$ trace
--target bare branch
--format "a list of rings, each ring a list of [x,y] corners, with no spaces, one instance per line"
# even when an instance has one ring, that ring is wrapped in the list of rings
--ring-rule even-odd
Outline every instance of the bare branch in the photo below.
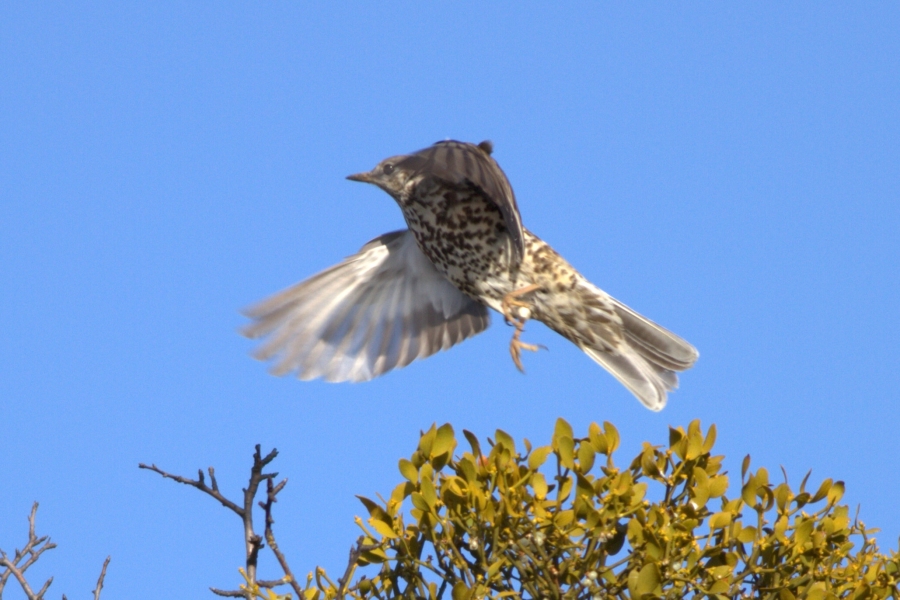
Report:
[[[239,590],[233,591],[220,590],[219,588],[209,587],[210,591],[215,594],[219,596],[226,597],[246,597],[247,593]]]
[[[265,510],[265,537],[269,547],[275,555],[285,574],[285,579],[291,586],[299,598],[303,598],[303,591],[293,574],[283,554],[277,545],[272,527],[274,520],[272,516],[272,504],[277,501],[277,494],[283,489],[287,482],[287,478],[275,486],[272,479],[267,479],[267,495],[265,503],[260,502],[261,507]]]
[[[22,550],[16,550],[12,559],[0,548],[0,567],[6,567],[0,576],[0,597],[11,574],[16,579],[29,600],[41,600],[54,579],[50,577],[36,594],[32,589],[25,576],[27,569],[36,562],[45,551],[55,548],[56,544],[50,541],[49,536],[38,537],[35,532],[35,522],[36,514],[39,504],[35,502],[28,518],[29,526],[29,536],[28,541]]]
[[[351,547],[347,566],[343,575],[338,580],[338,587],[337,598],[343,598],[346,593],[347,588],[358,563],[361,553],[379,548],[380,544],[363,545],[364,537],[360,536],[357,540],[355,546]]]
[[[303,590],[297,585],[284,557],[279,551],[271,530],[271,504],[276,501],[275,496],[284,487],[286,480],[274,486],[272,482],[278,473],[264,473],[263,471],[279,454],[275,448],[263,458],[260,445],[256,445],[248,485],[243,491],[243,507],[227,498],[220,492],[213,466],[207,469],[211,484],[207,485],[203,471],[198,471],[198,478],[194,480],[163,471],[155,465],[139,464],[139,468],[153,471],[164,477],[195,488],[211,496],[240,517],[243,524],[245,544],[245,574],[249,586],[242,590],[223,590],[216,588],[210,588],[212,592],[220,596],[252,598],[254,586],[266,588],[290,583],[299,596]],[[259,503],[266,511],[266,537],[285,573],[285,577],[280,580],[266,581],[257,581],[258,553],[264,546],[264,538],[255,532],[253,524],[253,505],[260,485],[263,481],[267,481],[267,498],[265,504]]]
[[[243,513],[241,507],[224,497],[219,491],[212,467],[209,468],[212,485],[212,489],[206,485],[202,471],[199,471],[199,476],[198,480],[194,480],[177,475],[170,474],[158,468],[155,464],[147,465],[143,463],[139,463],[139,468],[153,471],[165,478],[171,479],[177,482],[194,487],[218,500],[222,505],[243,517]]]
[[[97,582],[94,592],[94,600],[99,600],[105,577],[107,568],[112,558],[108,555],[103,564],[100,575]]]

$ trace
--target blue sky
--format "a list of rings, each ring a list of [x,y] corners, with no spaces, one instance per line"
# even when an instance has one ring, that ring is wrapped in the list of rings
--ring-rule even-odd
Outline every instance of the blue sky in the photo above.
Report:
[[[353,496],[389,492],[400,479],[396,461],[414,450],[419,430],[444,421],[486,437],[496,428],[543,444],[561,415],[582,435],[591,421],[612,420],[624,438],[618,460],[627,464],[643,442],[665,443],[668,425],[716,424],[727,467],[736,478],[745,453],[774,473],[783,465],[796,485],[806,472],[847,481],[846,500],[869,526],[882,527],[881,547],[897,548],[900,482],[900,276],[900,7],[895,3],[574,4],[556,10],[535,4],[423,4],[15,3],[0,4],[0,294],[4,339],[0,347],[0,549],[22,547],[31,502],[41,501],[37,527],[60,545],[33,568],[33,580],[55,575],[50,595],[87,596],[106,554],[112,554],[104,597],[202,596],[208,586],[235,587],[243,555],[238,520],[207,497],[136,468],[141,461],[187,475],[214,464],[223,490],[235,497],[245,482],[254,443],[281,450],[275,468],[290,480],[278,505],[276,533],[296,572],[342,569],[363,508]],[[495,315],[493,328],[454,349],[362,385],[276,379],[248,355],[254,344],[235,333],[244,322],[239,309],[343,259],[378,234],[403,227],[401,214],[387,194],[343,179],[393,154],[413,151],[445,138],[495,142],[495,156],[514,185],[524,222],[603,289],[693,342],[702,355],[664,411],[654,415],[577,349],[539,324],[529,324],[525,338],[550,350],[525,356],[526,376],[517,373],[506,351],[511,331]]]

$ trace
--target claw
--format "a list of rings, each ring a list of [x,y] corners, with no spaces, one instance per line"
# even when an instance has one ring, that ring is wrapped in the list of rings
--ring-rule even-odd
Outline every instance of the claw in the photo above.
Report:
[[[507,293],[501,301],[502,313],[507,324],[514,326],[516,330],[510,343],[510,354],[515,365],[520,372],[525,373],[521,360],[521,350],[537,351],[544,346],[525,343],[519,339],[524,329],[524,325],[531,316],[531,310],[529,304],[518,299],[519,297],[541,288],[536,283]]]

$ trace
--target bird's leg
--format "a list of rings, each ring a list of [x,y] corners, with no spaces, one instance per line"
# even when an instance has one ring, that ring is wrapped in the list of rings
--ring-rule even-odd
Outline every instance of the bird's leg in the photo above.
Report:
[[[514,363],[520,372],[525,372],[521,362],[521,350],[537,351],[541,346],[525,343],[520,340],[525,324],[532,314],[528,303],[522,301],[520,297],[541,288],[537,283],[510,292],[505,295],[501,302],[502,313],[507,324],[514,326],[516,330],[510,343],[510,352]]]

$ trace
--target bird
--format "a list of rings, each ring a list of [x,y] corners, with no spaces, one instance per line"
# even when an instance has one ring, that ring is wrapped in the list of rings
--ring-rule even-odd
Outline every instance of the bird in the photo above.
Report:
[[[282,375],[294,372],[302,380],[321,378],[331,382],[366,381],[453,346],[485,330],[490,324],[489,308],[497,312],[515,329],[509,348],[514,365],[523,373],[522,350],[537,351],[540,346],[520,340],[527,321],[537,320],[569,340],[623,384],[646,407],[657,412],[665,406],[668,392],[678,387],[677,373],[692,367],[700,354],[687,341],[643,316],[592,284],[544,241],[524,227],[511,184],[494,158],[492,142],[470,143],[446,139],[419,151],[382,160],[372,170],[348,176],[348,180],[373,184],[394,198],[402,212],[408,228],[378,236],[341,262],[243,311],[251,321],[241,332],[251,339],[266,338],[253,355],[260,360],[273,360],[272,373]]]

